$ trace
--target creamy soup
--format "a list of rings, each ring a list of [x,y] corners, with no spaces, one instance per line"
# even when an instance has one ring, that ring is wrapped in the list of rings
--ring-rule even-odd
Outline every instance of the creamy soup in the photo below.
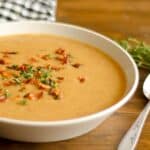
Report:
[[[26,120],[37,120],[42,121],[70,119],[80,117],[98,112],[116,103],[124,94],[126,83],[125,76],[120,66],[113,60],[98,49],[85,43],[62,37],[49,35],[37,34],[39,35],[17,35],[0,37],[0,117],[12,118]]]

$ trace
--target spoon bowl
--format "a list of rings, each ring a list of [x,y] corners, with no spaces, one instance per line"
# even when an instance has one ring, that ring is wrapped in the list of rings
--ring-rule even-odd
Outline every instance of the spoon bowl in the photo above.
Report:
[[[145,96],[149,101],[150,99],[150,73],[146,78],[143,85],[143,92]]]

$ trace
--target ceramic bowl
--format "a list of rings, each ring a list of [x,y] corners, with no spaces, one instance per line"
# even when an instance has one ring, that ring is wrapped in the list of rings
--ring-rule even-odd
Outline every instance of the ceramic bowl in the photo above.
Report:
[[[136,65],[134,61],[128,53],[112,40],[108,38],[103,35],[90,30],[73,25],[66,24],[62,23],[53,23],[37,21],[26,21],[22,22],[0,23],[0,35],[24,34],[31,33],[37,34],[38,33],[47,34],[51,34],[63,36],[78,40],[89,44],[101,49],[105,53],[112,57],[116,61],[118,62],[124,71],[127,81],[127,86],[125,94],[122,99],[121,99],[115,104],[102,111],[86,116],[73,119],[58,121],[30,121],[18,120],[6,118],[0,118],[0,136],[6,138],[20,141],[33,142],[44,142],[57,141],[64,140],[76,137],[84,134],[92,130],[98,126],[106,119],[126,103],[130,100],[136,90],[138,84],[139,76],[138,70]],[[109,90],[108,93],[109,95]]]

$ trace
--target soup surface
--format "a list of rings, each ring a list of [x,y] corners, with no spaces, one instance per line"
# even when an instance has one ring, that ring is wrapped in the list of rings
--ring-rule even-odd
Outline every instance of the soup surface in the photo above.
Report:
[[[123,95],[125,90],[126,82],[124,74],[119,65],[108,56],[103,53],[98,49],[81,42],[66,38],[57,36],[39,34],[37,35],[17,35],[0,37],[0,117],[5,117],[26,120],[37,120],[41,121],[69,119],[88,115],[102,110],[116,103]]]

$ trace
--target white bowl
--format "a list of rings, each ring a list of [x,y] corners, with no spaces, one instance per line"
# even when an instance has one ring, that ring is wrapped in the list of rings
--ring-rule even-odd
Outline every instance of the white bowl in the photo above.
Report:
[[[106,109],[102,111],[87,116],[74,119],[59,121],[30,121],[18,120],[6,118],[0,118],[0,136],[6,138],[21,141],[37,142],[41,142],[58,141],[72,138],[86,133],[90,131],[99,125],[108,117],[122,106],[129,101],[129,100],[133,95],[138,85],[139,75],[137,67],[130,55],[117,44],[113,41],[106,37],[100,34],[90,30],[76,26],[60,23],[54,23],[34,21],[27,21],[25,22],[1,23],[0,26],[0,35],[6,35],[28,33],[42,33],[60,35],[72,38],[89,44],[101,49],[107,54],[111,56],[115,60],[118,62],[124,71],[127,79],[127,87],[125,96],[117,103]]]

